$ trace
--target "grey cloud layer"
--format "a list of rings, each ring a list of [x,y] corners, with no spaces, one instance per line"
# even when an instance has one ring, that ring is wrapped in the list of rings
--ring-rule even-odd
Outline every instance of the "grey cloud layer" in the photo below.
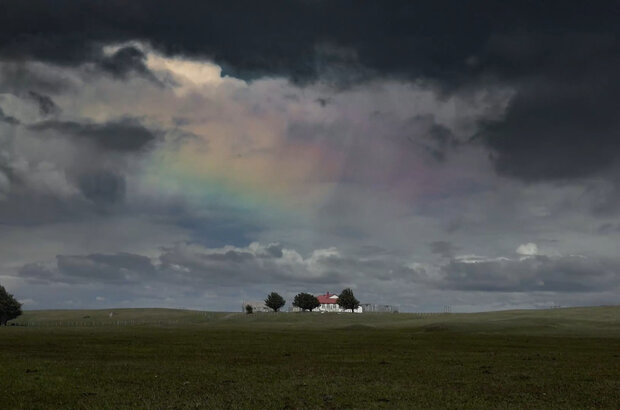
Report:
[[[245,248],[208,248],[196,245],[182,244],[166,249],[155,259],[130,253],[78,255],[58,255],[55,266],[40,264],[26,264],[19,271],[19,277],[37,283],[84,283],[95,284],[116,283],[121,284],[164,283],[201,288],[228,286],[241,287],[256,284],[277,284],[288,289],[293,287],[344,286],[351,283],[359,285],[366,294],[382,282],[398,283],[438,290],[509,292],[599,292],[620,287],[620,261],[608,258],[567,255],[550,256],[542,255],[514,258],[455,258],[437,267],[412,264],[379,255],[368,255],[364,258],[343,255],[334,248],[317,250],[304,257],[294,250],[284,248],[278,244],[262,245],[254,243]]]
[[[571,256],[551,257],[542,255],[517,259],[502,258],[493,260],[465,261],[454,260],[441,268],[443,274],[442,285],[450,289],[505,292],[534,292],[538,291],[561,292],[588,292],[616,289],[620,284],[620,261],[606,258],[596,258],[581,256]]]
[[[284,249],[278,244],[261,245],[253,242],[249,247],[243,248],[226,247],[222,248],[206,248],[198,245],[184,244],[164,249],[155,261],[144,256],[126,253],[79,255],[58,255],[55,266],[51,266],[38,263],[24,265],[19,271],[20,277],[37,282],[41,281],[75,283],[151,283],[162,282],[184,286],[238,286],[242,284],[288,282],[297,283],[336,283],[343,278],[341,274],[328,270],[338,266],[331,257],[332,250],[320,250],[305,258],[293,250]]]
[[[123,204],[127,193],[127,180],[140,157],[149,151],[164,138],[165,130],[145,125],[144,119],[123,115],[96,121],[88,117],[75,115],[76,106],[63,111],[72,100],[75,93],[87,87],[101,85],[102,78],[85,70],[73,70],[26,62],[16,64],[0,62],[0,194],[4,200],[0,202],[0,221],[11,225],[48,223],[56,221],[79,220],[94,212],[111,211],[110,205]],[[44,85],[51,82],[60,81],[57,90]],[[45,77],[44,83],[35,79]],[[53,98],[44,92],[54,93]]]
[[[512,304],[546,303],[541,293],[589,304],[613,299],[608,290],[617,288],[620,193],[620,114],[616,102],[620,96],[620,48],[616,1],[587,4],[505,2],[493,7],[487,1],[422,3],[278,0],[269,4],[240,0],[212,3],[148,1],[8,1],[0,3],[0,233],[2,278],[31,286],[72,285],[90,296],[100,283],[107,299],[122,287],[126,299],[146,297],[143,287],[213,289],[232,300],[241,294],[223,288],[246,287],[263,293],[266,282],[289,286],[290,291],[356,285],[369,301],[378,296],[406,302],[447,293],[473,306],[479,298],[488,306],[513,293]],[[282,190],[301,208],[316,187],[320,199],[298,214],[289,215],[272,206],[245,207],[209,185],[212,172],[225,184],[242,182],[254,169],[287,175],[287,161],[271,172],[262,157],[277,161],[293,157],[291,169],[304,162],[303,153],[312,152],[305,166],[315,172]],[[175,152],[222,152],[222,163],[175,163]],[[514,249],[532,241],[551,252],[515,259]],[[203,167],[197,179],[167,178],[167,172]],[[467,252],[490,256],[473,261],[457,256]],[[283,245],[247,246],[251,242],[269,243],[278,239]],[[268,189],[283,183],[274,178]]]
[[[56,268],[36,263],[24,265],[19,272],[20,276],[35,282],[52,283],[116,283],[120,284],[139,283],[146,279],[153,280],[155,270],[149,258],[139,255],[124,253],[116,254],[95,254],[83,256],[71,255],[61,255],[57,256]]]

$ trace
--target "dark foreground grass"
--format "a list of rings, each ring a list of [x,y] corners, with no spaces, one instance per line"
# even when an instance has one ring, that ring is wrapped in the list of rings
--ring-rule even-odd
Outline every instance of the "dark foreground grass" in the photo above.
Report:
[[[46,327],[9,327],[0,329],[0,408],[20,409],[219,408],[279,409],[308,408],[577,408],[618,408],[620,404],[620,340],[614,332],[570,335],[549,333],[547,326],[523,332],[502,323],[501,327],[489,332],[488,317],[446,320],[442,317],[421,320],[418,324],[403,314],[385,321],[386,326],[380,326],[381,316],[362,318],[307,316],[287,316],[274,321],[268,316],[247,318],[220,315],[217,322],[191,323],[174,326]],[[303,323],[315,324],[326,319],[327,328]],[[356,322],[346,326],[348,319]]]

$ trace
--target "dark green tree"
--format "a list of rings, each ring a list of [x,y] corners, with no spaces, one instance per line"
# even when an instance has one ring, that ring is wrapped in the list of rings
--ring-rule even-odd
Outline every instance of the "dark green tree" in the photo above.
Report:
[[[311,311],[316,308],[320,306],[320,302],[314,295],[302,292],[296,295],[293,302],[293,306],[298,307],[305,311],[306,309]]]
[[[265,305],[270,308],[274,310],[274,312],[278,312],[280,308],[284,306],[286,302],[285,302],[284,298],[277,293],[273,292],[269,294],[265,300]]]
[[[347,288],[342,291],[338,297],[338,304],[341,308],[346,309],[351,309],[352,312],[359,307],[359,301],[355,297],[352,290],[349,288]]]
[[[249,304],[248,303],[245,307],[245,310],[247,314],[252,314],[253,312],[253,307]]]
[[[13,296],[13,295],[7,292],[4,287],[0,285],[0,325],[6,326],[8,321],[16,318],[22,314],[21,305]]]

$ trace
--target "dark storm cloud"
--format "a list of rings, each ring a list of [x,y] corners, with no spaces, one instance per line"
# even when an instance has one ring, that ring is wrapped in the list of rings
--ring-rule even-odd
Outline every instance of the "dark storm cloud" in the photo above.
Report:
[[[429,244],[432,253],[440,255],[445,258],[449,258],[453,256],[455,251],[459,249],[458,247],[454,245],[450,242],[444,241],[434,241]]]
[[[80,175],[78,183],[79,189],[86,198],[98,204],[111,204],[123,201],[126,191],[126,184],[124,176],[109,171],[103,170],[98,172],[92,172]]]
[[[209,3],[156,1],[124,1],[90,2],[64,0],[52,3],[44,0],[26,1],[12,0],[0,4],[0,58],[13,61],[38,60],[65,65],[91,63],[120,79],[131,73],[149,76],[142,52],[129,45],[110,55],[103,55],[102,45],[134,40],[145,41],[166,54],[212,59],[228,73],[246,78],[261,76],[284,76],[301,83],[332,77],[348,84],[376,76],[431,80],[447,93],[462,89],[486,87],[490,83],[512,87],[516,93],[504,120],[483,126],[480,140],[494,151],[494,159],[498,172],[528,181],[574,178],[603,174],[620,161],[618,141],[620,111],[616,102],[620,95],[620,47],[618,41],[620,4],[612,1],[597,2],[596,6],[585,3],[511,1],[498,4],[488,1],[380,2],[277,0],[266,4],[248,0]],[[446,130],[436,129],[429,152],[441,161],[445,154]]]
[[[33,100],[38,104],[40,114],[45,116],[47,115],[51,115],[60,113],[60,109],[49,96],[38,93],[34,91],[30,90],[27,94],[28,98]]]
[[[122,118],[122,119],[101,123],[78,122],[72,121],[59,121],[53,120],[43,121],[30,126],[31,129],[41,132],[48,131],[53,131],[61,134],[92,141],[101,147],[110,150],[124,152],[138,151],[143,149],[159,137],[159,133],[142,125],[139,120],[132,118]]]
[[[608,235],[620,232],[620,222],[615,223],[611,222],[607,222],[600,225],[599,226],[596,231],[599,233],[604,235]]]
[[[266,248],[266,253],[270,256],[276,258],[280,258],[283,256],[282,245],[278,244],[269,244]]]
[[[0,126],[7,127],[4,123],[16,126],[13,131],[4,134],[3,146],[0,153],[0,223],[15,226],[80,221],[86,217],[91,217],[102,212],[120,214],[126,212],[125,203],[127,188],[126,178],[128,171],[127,158],[117,153],[142,153],[159,134],[141,125],[137,120],[123,119],[106,123],[84,123],[49,120],[29,125],[20,124],[15,118],[0,114]],[[90,141],[96,145],[71,143],[78,139]]]
[[[94,254],[82,256],[78,255],[61,255],[57,256],[57,261],[58,271],[61,276],[70,280],[79,281],[118,282],[135,282],[151,278],[155,273],[155,269],[149,258],[140,255],[125,253],[118,253],[116,254]]]
[[[453,77],[472,63],[470,59],[497,33],[518,31],[527,26],[528,32],[545,31],[551,26],[556,31],[582,31],[615,28],[615,18],[609,12],[614,3],[610,2],[597,13],[590,6],[548,2],[544,4],[514,2],[492,7],[488,1],[461,2],[453,1],[422,2],[414,3],[407,1],[379,2],[278,0],[265,4],[249,0],[201,3],[189,1],[134,1],[129,3],[121,1],[91,2],[64,0],[52,3],[42,0],[23,2],[16,0],[3,3],[0,9],[0,53],[7,58],[38,59],[66,64],[73,64],[98,58],[98,45],[131,40],[146,40],[167,53],[209,57],[234,71],[288,76],[293,78],[314,77],[323,64],[331,66],[354,59],[363,66],[377,72],[397,74]]]
[[[433,145],[428,145],[426,148],[429,153],[436,159],[440,161],[444,160],[446,155],[446,151],[450,148],[457,146],[458,142],[450,130],[446,127],[439,124],[435,124],[429,129],[428,138],[433,141]]]
[[[440,162],[445,160],[448,153],[456,148],[461,144],[449,128],[437,123],[435,117],[431,114],[426,115],[417,115],[404,123],[403,134],[407,135],[407,141],[415,146],[418,146],[436,160]]]
[[[514,260],[505,258],[488,260],[470,261],[453,260],[442,268],[443,279],[435,283],[436,286],[460,290],[467,290],[513,292],[549,291],[564,292],[574,292],[597,291],[617,288],[620,284],[620,262],[610,259],[579,256],[565,256],[553,257],[542,255]]]
[[[56,269],[39,263],[30,263],[21,267],[18,271],[19,276],[26,279],[31,282],[36,283],[49,283],[54,281],[58,279],[58,273]]]
[[[0,66],[0,92],[18,95],[22,95],[34,90],[39,94],[58,94],[72,87],[73,83],[66,77],[56,72],[51,72],[44,68],[31,65],[23,61],[5,61]]]
[[[42,224],[58,223],[70,220],[78,220],[84,216],[85,210],[78,202],[45,193],[30,192],[19,186],[19,183],[15,183],[5,200],[0,201],[0,224],[11,226],[32,226]]]
[[[144,53],[135,47],[128,46],[119,49],[111,55],[102,57],[99,61],[96,62],[97,67],[116,78],[125,79],[131,74],[135,74],[141,76],[150,80],[159,85],[159,81],[147,67],[145,63],[146,57]]]
[[[620,82],[615,74],[620,70],[620,59],[615,55],[618,51],[608,52],[607,69],[584,67],[589,72],[585,76],[576,76],[572,79],[553,79],[551,72],[548,78],[526,80],[508,107],[505,118],[497,123],[488,125],[485,131],[485,143],[494,151],[496,168],[501,173],[529,181],[552,179],[562,179],[595,176],[610,170],[619,163],[620,109],[616,103],[620,95]]]
[[[105,71],[117,77],[124,78],[129,73],[133,71],[141,73],[146,73],[148,70],[144,62],[145,58],[143,52],[134,47],[125,47],[118,50],[111,55],[104,58],[100,63],[100,67]]]
[[[126,184],[122,168],[114,172],[104,169],[99,169],[94,159],[89,165],[88,169],[73,168],[71,164],[64,164],[67,168],[41,168],[40,163],[34,162],[16,169],[11,163],[4,163],[0,157],[0,178],[7,180],[9,184],[0,188],[0,209],[0,224],[12,226],[34,226],[72,221],[77,222],[93,216],[103,210],[112,210],[112,206],[125,204]],[[113,209],[117,214],[127,211],[121,206]]]
[[[619,150],[620,110],[616,102],[620,96],[620,79],[616,74],[620,69],[620,46],[617,28],[609,25],[604,14],[618,11],[617,5],[613,8],[599,8],[601,24],[597,26],[590,21],[591,15],[574,16],[575,27],[549,26],[549,30],[523,30],[519,33],[497,33],[490,38],[472,70],[490,76],[515,88],[516,94],[510,103],[503,119],[491,124],[483,124],[482,136],[485,144],[493,150],[496,168],[500,173],[528,181],[553,180],[599,176],[607,173],[620,162]]]

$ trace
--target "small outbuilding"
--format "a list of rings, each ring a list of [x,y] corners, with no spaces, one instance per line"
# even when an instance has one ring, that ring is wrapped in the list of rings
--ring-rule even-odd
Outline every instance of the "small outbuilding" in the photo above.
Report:
[[[246,306],[249,305],[252,307],[252,312],[255,313],[267,312],[271,312],[273,310],[266,306],[264,301],[244,301],[241,308],[241,311],[245,313],[246,311]]]

